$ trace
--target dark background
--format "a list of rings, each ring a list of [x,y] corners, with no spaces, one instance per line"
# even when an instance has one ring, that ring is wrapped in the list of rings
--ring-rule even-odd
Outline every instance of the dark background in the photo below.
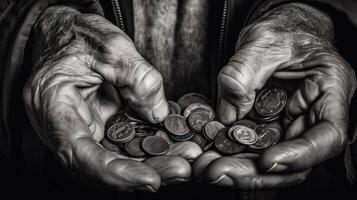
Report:
[[[11,160],[0,154],[0,191],[1,199],[29,198],[44,199],[63,199],[67,198],[104,199],[143,199],[147,200],[156,199],[186,200],[193,199],[197,200],[218,199],[239,199],[242,195],[239,191],[195,182],[172,186],[163,187],[159,192],[154,194],[146,193],[119,193],[113,190],[109,189],[94,188],[88,185],[80,183],[72,178],[55,160],[53,155],[43,146],[39,142],[39,148],[43,149],[42,153],[45,154],[44,165],[39,169],[36,165],[32,165],[36,160],[31,161],[21,159]],[[289,199],[293,200],[310,199],[357,199],[357,186],[350,184],[346,178],[344,166],[343,154],[337,158],[326,162],[322,165],[316,166],[306,181],[299,185],[288,188],[276,190],[270,190],[255,192],[250,192],[243,194],[250,199]],[[341,12],[325,7],[324,9],[334,16],[334,22],[336,33],[336,47],[347,61],[356,69],[357,61],[357,55],[355,49],[357,46],[357,31],[347,18],[347,16]],[[352,106],[350,112],[350,133],[353,133],[357,120],[357,97],[355,96],[352,102]],[[20,127],[23,129],[31,128],[29,124],[25,122],[26,116],[19,116]],[[357,144],[352,144],[352,156],[355,163],[357,163]],[[19,102],[13,102],[22,107],[22,103],[20,99]]]

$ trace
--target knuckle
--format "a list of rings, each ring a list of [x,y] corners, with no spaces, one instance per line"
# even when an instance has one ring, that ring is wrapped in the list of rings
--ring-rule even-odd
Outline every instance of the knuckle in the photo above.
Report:
[[[232,65],[226,65],[220,72],[218,78],[219,82],[223,84],[223,86],[234,89],[246,90],[245,85],[246,84],[242,83],[243,77],[242,71],[239,67],[235,67]]]
[[[81,19],[86,21],[86,22],[95,24],[103,19],[100,15],[87,13],[82,13],[84,14],[81,14],[79,18],[76,19]]]
[[[236,46],[236,52],[241,47],[245,45],[250,45],[254,44],[257,49],[264,50],[272,48],[276,50],[281,49],[287,50],[290,49],[290,35],[282,31],[270,22],[264,22],[262,21],[248,26],[243,29],[240,34],[238,42]]]
[[[157,91],[161,86],[163,83],[163,79],[161,75],[157,70],[152,67],[150,67],[145,71],[140,79],[137,83],[138,85],[137,87],[141,88],[143,93],[149,93],[153,91]]]
[[[250,88],[249,79],[248,77],[244,75],[243,69],[239,67],[235,67],[231,65],[228,65],[222,69],[218,77],[219,84],[221,85],[223,89],[227,90],[229,99],[233,102],[247,103],[251,103],[254,99],[255,94],[253,89]]]
[[[241,45],[242,46],[245,42],[245,41],[249,41],[250,38],[254,38],[258,39],[263,38],[261,37],[268,34],[272,34],[272,31],[270,31],[270,27],[263,23],[255,23],[248,26],[244,27],[240,33],[238,42],[236,48],[237,51]]]
[[[118,33],[114,33],[114,34],[107,38],[106,45],[107,48],[114,51],[119,49],[123,49],[125,47],[131,46],[133,45],[129,38],[124,35],[125,34]]]
[[[99,44],[95,44],[95,50],[97,59],[98,59],[106,63],[112,64],[116,64],[120,62],[120,60],[125,60],[124,57],[126,57],[131,54],[135,51],[135,49],[134,45],[129,37],[123,33],[117,31],[117,30],[110,32],[103,33],[101,37],[96,37],[95,41]]]
[[[130,91],[132,94],[129,100],[135,105],[148,105],[154,102],[150,101],[155,99],[156,95],[160,94],[163,86],[163,79],[160,73],[154,68],[150,66],[144,61],[135,65],[135,69],[133,69],[131,73],[128,77],[132,77],[127,79],[128,81],[128,85],[131,89]]]
[[[113,64],[117,63],[120,58],[120,54],[124,51],[129,44],[128,43],[120,34],[112,34],[111,37],[106,37],[103,42],[101,50],[102,56],[103,57],[105,62]]]

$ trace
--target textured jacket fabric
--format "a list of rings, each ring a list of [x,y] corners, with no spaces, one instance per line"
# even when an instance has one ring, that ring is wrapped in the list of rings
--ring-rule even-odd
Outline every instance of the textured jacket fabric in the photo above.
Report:
[[[0,4],[0,149],[2,154],[18,163],[30,163],[26,166],[31,170],[40,171],[48,166],[47,161],[49,154],[46,149],[38,140],[27,118],[22,99],[22,89],[30,73],[32,62],[31,53],[34,47],[31,43],[31,28],[37,18],[46,7],[57,4],[72,6],[85,13],[96,13],[104,16],[114,23],[117,23],[110,0],[2,0]],[[354,54],[354,49],[357,45],[357,1],[351,0],[268,0],[228,0],[224,1],[215,1],[211,4],[215,11],[211,13],[210,24],[210,62],[213,68],[212,74],[216,74],[234,52],[234,47],[241,29],[272,8],[285,3],[294,2],[304,2],[323,10],[331,16],[334,22],[336,38],[336,45],[342,55],[353,67],[357,65],[357,58]],[[346,157],[340,157],[325,164],[338,174],[342,176],[346,173],[351,180],[356,176],[352,170],[336,167],[336,162],[345,163],[348,168],[357,167],[357,145],[353,145],[353,140],[356,136],[354,125],[357,121],[356,113],[352,112],[357,109],[357,101],[355,97],[352,102],[350,126],[349,132],[351,141],[346,150]],[[121,4],[125,21],[125,30],[129,36],[133,37],[134,32],[131,6],[133,2],[121,0]],[[218,41],[217,35],[219,35],[222,9],[223,9],[226,3],[229,11],[227,14],[224,40]],[[216,48],[222,41],[223,51],[220,55]],[[212,81],[217,80],[212,76]]]

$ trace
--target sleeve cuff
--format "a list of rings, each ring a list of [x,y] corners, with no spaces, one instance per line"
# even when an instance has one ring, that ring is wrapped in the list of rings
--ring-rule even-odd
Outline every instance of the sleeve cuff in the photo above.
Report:
[[[309,5],[319,9],[329,14],[330,14],[329,10],[330,10],[328,7],[345,13],[351,22],[356,26],[357,26],[357,1],[353,0],[336,1],[334,0],[259,0],[253,7],[250,11],[248,17],[246,21],[246,25],[248,25],[275,7],[285,4],[290,3],[301,3]]]

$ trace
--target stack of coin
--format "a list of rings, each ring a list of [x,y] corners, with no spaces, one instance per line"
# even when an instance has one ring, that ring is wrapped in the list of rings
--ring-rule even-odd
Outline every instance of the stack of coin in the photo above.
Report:
[[[161,137],[155,135],[158,130],[157,126],[150,124],[140,119],[136,116],[131,115],[130,112],[120,111],[107,120],[106,127],[106,137],[103,139],[102,144],[106,149],[116,152],[121,153],[125,152],[128,156],[135,157],[144,157],[148,155],[161,155],[166,153],[169,149],[169,143]]]
[[[247,118],[235,122],[228,128],[226,128],[218,122],[213,121],[207,124],[204,130],[204,134],[208,140],[214,141],[214,146],[220,153],[228,155],[235,154],[245,151],[249,152],[251,151],[258,152],[279,142],[282,137],[283,130],[279,123],[280,114],[287,102],[287,94],[283,89],[275,88],[266,88],[259,92],[255,100],[253,109],[250,112]]]
[[[285,91],[281,89],[277,88],[266,88],[259,92],[255,100],[253,108],[250,112],[247,118],[234,122],[230,128],[226,132],[226,140],[234,141],[243,146],[244,147],[250,147],[245,150],[257,152],[276,144],[280,141],[283,133],[283,130],[279,123],[280,113],[284,108],[286,104],[287,100],[287,95]],[[233,151],[231,152],[222,149],[222,147],[218,148],[219,144],[215,147],[222,153],[229,154],[233,154]]]
[[[202,131],[207,123],[211,122],[215,118],[215,114],[214,110],[211,105],[211,101],[204,96],[200,94],[194,93],[188,93],[180,98],[177,102],[169,101],[170,113],[167,117],[164,122],[165,129],[168,131],[170,139],[176,142],[188,141],[189,140],[197,143],[202,149],[209,145],[207,139],[203,136]]]
[[[216,117],[214,110],[211,106],[211,102],[203,95],[195,93],[190,93],[181,97],[177,103],[174,101],[168,101],[169,107],[169,114],[162,124],[151,124],[143,120],[138,116],[130,111],[121,111],[109,118],[106,124],[106,135],[102,142],[102,144],[106,149],[133,157],[137,157],[156,156],[164,154],[169,150],[169,145],[170,145],[176,142],[191,141],[196,143],[202,148],[208,148],[207,145],[213,145],[208,143],[207,140],[201,133],[205,125]],[[213,131],[209,131],[209,134],[213,135]]]
[[[106,135],[101,144],[108,150],[134,157],[158,156],[167,153],[170,145],[176,142],[191,141],[196,143],[205,151],[214,148],[224,154],[235,154],[247,150],[259,151],[279,142],[283,131],[278,122],[279,115],[285,106],[287,100],[287,96],[284,90],[273,88],[268,88],[261,91],[257,96],[254,107],[250,113],[248,118],[233,123],[231,127],[226,127],[221,123],[215,120],[216,116],[211,101],[201,94],[191,93],[182,96],[177,102],[173,101],[168,101],[169,107],[169,114],[162,124],[151,124],[141,119],[136,114],[129,111],[121,111],[112,116],[106,123]]]
[[[287,100],[287,96],[286,92],[282,89],[274,88],[266,88],[261,91],[257,96],[255,102],[254,107],[249,114],[249,117],[253,120],[258,122],[265,123],[276,121],[278,120],[280,112],[283,110],[286,104]]]

